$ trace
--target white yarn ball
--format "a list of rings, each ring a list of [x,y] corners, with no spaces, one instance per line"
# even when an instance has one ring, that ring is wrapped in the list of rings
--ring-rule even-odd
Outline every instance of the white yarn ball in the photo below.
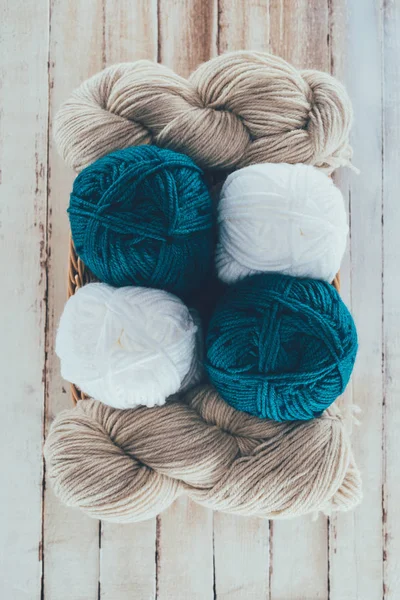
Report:
[[[164,291],[137,287],[114,288],[104,283],[92,283],[81,288],[66,303],[59,325],[56,342],[56,351],[61,361],[61,374],[67,380],[75,384],[85,393],[93,398],[113,407],[123,409],[141,405],[151,406],[164,404],[167,397],[177,392],[182,386],[187,389],[192,384],[197,383],[201,376],[201,362],[198,356],[197,334],[198,329],[188,308],[176,297]]]
[[[345,207],[341,192],[324,173],[312,166],[301,164],[297,165],[264,163],[243,168],[229,175],[223,186],[218,207],[219,239],[216,255],[216,266],[220,279],[229,284],[248,275],[263,272],[278,272],[294,276],[332,281],[339,269],[346,245],[348,229]]]

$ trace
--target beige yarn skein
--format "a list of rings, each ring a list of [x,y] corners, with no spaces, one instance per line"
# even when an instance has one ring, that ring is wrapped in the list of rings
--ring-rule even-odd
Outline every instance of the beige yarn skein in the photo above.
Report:
[[[182,152],[192,157],[201,167],[227,169],[263,162],[307,163],[325,169],[329,174],[338,166],[349,164],[352,152],[349,143],[349,132],[352,120],[352,107],[345,88],[331,75],[315,70],[299,71],[282,59],[267,53],[240,51],[221,55],[199,66],[187,80],[179,76],[165,66],[144,60],[113,65],[84,82],[61,107],[55,119],[55,138],[60,154],[77,172],[107,153],[129,146],[152,143]]]
[[[80,401],[76,407],[57,416],[51,427],[45,446],[45,454],[49,476],[56,494],[65,504],[81,509],[90,516],[116,522],[128,522],[149,519],[164,510],[179,496],[185,493],[199,503],[212,509],[241,515],[274,518],[293,517],[316,511],[330,512],[350,510],[362,499],[360,475],[354,461],[348,436],[338,410],[332,407],[319,418],[308,422],[278,422],[258,419],[243,412],[236,411],[224,402],[210,385],[190,391],[183,400],[179,399],[161,407],[118,410],[92,400]]]

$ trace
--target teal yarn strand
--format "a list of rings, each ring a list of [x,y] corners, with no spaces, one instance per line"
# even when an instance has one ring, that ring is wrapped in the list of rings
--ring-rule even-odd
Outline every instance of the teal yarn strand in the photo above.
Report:
[[[213,215],[212,202],[200,168],[187,156],[170,150],[146,145],[116,151],[100,159],[82,171],[75,180],[68,210],[73,240],[77,254],[99,280],[117,287],[132,285],[160,288],[183,296],[201,286],[211,267],[214,244]]]
[[[212,317],[206,341],[207,355],[207,369],[210,379],[222,397],[234,408],[261,417],[278,421],[297,420],[307,420],[318,416],[343,393],[352,372],[358,347],[356,330],[353,318],[333,286],[322,281],[310,279],[301,279],[279,274],[262,274],[248,277],[228,289]]]

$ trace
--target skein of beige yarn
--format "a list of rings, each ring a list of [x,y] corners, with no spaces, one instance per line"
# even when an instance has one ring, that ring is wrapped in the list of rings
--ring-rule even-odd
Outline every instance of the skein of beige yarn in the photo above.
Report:
[[[120,63],[107,68],[83,83],[61,107],[55,119],[55,139],[60,153],[66,162],[78,172],[100,157],[117,149],[151,143],[187,154],[203,168],[225,169],[242,167],[262,162],[306,163],[322,168],[330,173],[338,166],[349,164],[352,152],[349,143],[349,132],[352,120],[352,107],[345,88],[331,75],[315,70],[298,70],[279,57],[260,52],[240,51],[221,55],[199,66],[188,79],[182,78],[165,66],[144,60],[133,63]]]
[[[79,508],[90,516],[116,522],[129,522],[149,519],[164,510],[179,496],[185,493],[198,503],[216,510],[242,515],[272,518],[293,517],[316,511],[347,511],[361,501],[361,479],[353,458],[349,438],[338,409],[332,407],[319,418],[305,423],[291,422],[281,423],[260,419],[234,410],[221,399],[211,386],[199,387],[161,407],[117,410],[93,400],[80,401],[75,408],[59,414],[51,427],[45,446],[45,454],[49,476],[57,496],[67,505]]]

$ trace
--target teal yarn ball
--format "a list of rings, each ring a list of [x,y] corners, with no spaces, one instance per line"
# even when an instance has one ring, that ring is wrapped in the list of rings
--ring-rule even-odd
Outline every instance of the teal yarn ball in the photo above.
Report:
[[[228,289],[212,317],[206,339],[207,369],[211,381],[225,401],[238,410],[277,421],[306,420],[319,416],[344,390],[350,378],[358,347],[356,330],[353,318],[333,286],[325,282],[311,279],[301,279],[279,274],[261,274],[248,277]]]
[[[146,145],[116,151],[98,160],[81,172],[76,178],[70,198],[69,213],[72,237],[77,254],[99,280],[116,287],[132,285],[163,289],[179,295],[184,295],[200,287],[210,270],[214,246],[213,212],[211,198],[200,168],[187,156],[170,150]]]

